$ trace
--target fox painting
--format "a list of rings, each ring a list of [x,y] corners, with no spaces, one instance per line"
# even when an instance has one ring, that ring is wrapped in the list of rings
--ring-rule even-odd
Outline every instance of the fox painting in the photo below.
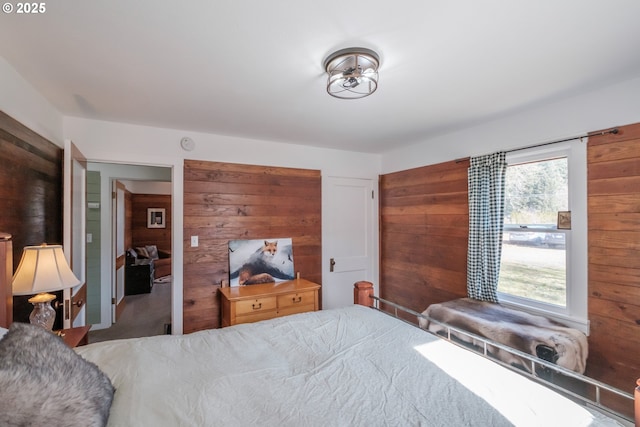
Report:
[[[274,255],[276,254],[277,250],[278,241],[271,242],[264,240],[264,245],[261,249],[262,254],[267,253],[273,256]]]
[[[279,246],[279,240],[263,240],[258,243],[258,248],[254,250],[248,248],[255,248],[257,241],[231,241],[229,244],[229,258],[231,271],[230,278],[233,286],[234,279],[237,279],[237,284],[241,286],[264,283],[269,283],[293,279],[293,264],[292,247],[289,242]],[[243,257],[241,262],[237,262],[236,258]],[[235,264],[236,268],[232,268]],[[244,242],[251,242],[251,244]]]

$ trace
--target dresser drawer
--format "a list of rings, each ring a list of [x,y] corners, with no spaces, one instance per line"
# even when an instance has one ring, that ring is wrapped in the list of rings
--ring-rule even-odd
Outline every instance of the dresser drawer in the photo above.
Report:
[[[295,308],[298,307],[310,305],[313,306],[315,305],[315,299],[316,291],[306,291],[308,292],[290,293],[292,294],[281,295],[277,297],[277,304],[279,309],[288,311],[292,309],[295,313]]]
[[[289,315],[301,313],[315,311],[315,306],[312,304],[306,304],[308,305],[303,305],[291,306],[284,308],[278,310],[278,316],[287,316]]]
[[[270,297],[266,297],[254,299],[241,300],[235,301],[235,312],[236,316],[253,315],[260,313],[271,311],[275,310],[277,305],[277,300],[275,296]]]
[[[249,313],[236,316],[233,324],[251,323],[274,318],[277,314],[276,310],[269,310],[265,311],[262,311],[254,313]]]

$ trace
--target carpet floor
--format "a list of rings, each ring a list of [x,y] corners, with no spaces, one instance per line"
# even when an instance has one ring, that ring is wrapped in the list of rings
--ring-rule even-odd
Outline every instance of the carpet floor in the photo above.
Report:
[[[170,333],[171,315],[171,276],[155,280],[151,293],[147,294],[125,296],[125,308],[115,324],[108,328],[89,332],[89,343],[126,338],[132,338],[166,334],[168,327]]]

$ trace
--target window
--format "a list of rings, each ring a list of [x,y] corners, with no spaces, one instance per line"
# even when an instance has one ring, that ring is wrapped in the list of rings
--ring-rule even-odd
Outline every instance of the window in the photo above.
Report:
[[[507,166],[505,186],[505,222],[500,277],[498,291],[543,303],[566,307],[566,230],[556,230],[556,220],[558,211],[568,211],[568,184],[567,157],[557,158]]]
[[[576,234],[583,233],[579,240],[586,240],[586,145],[578,141],[561,146],[557,145],[509,153],[505,184],[505,213],[500,276],[498,286],[500,302],[516,305],[524,309],[553,317],[587,332],[586,311],[586,242],[584,250],[574,250]],[[572,211],[572,229],[557,229],[558,212]]]

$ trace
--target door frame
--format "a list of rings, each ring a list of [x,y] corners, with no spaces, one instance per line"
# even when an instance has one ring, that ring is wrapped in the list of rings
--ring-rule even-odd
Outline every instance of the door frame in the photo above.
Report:
[[[339,182],[353,181],[355,183],[367,183],[370,187],[372,194],[370,209],[370,219],[369,234],[371,237],[368,244],[369,248],[370,258],[368,261],[369,270],[367,276],[357,279],[370,281],[373,283],[375,295],[379,295],[379,207],[378,190],[379,188],[378,179],[358,177],[324,176],[322,180],[322,204],[323,226],[322,237],[324,242],[335,241],[334,237],[330,235],[331,229],[329,222],[331,217],[331,212],[336,202],[332,197],[332,186]],[[322,267],[323,281],[322,294],[325,294],[325,286],[329,286],[333,278],[330,270],[331,248],[327,245],[323,245]]]
[[[86,325],[86,277],[87,263],[86,240],[87,178],[87,160],[85,156],[71,140],[65,140],[63,165],[64,169],[63,190],[63,247],[66,259],[75,275],[80,280],[80,284],[71,289],[64,289],[63,294],[63,329]]]
[[[112,268],[111,283],[111,302],[112,306],[111,315],[111,323],[115,324],[118,318],[124,309],[125,305],[124,293],[124,284],[126,252],[125,242],[126,230],[126,188],[124,184],[116,179],[112,179],[112,213],[111,218],[113,235],[111,240],[112,250],[111,249],[113,263],[111,267]]]
[[[176,228],[176,221],[182,217],[175,214],[176,210],[181,208],[182,199],[175,200],[182,195],[176,193],[176,186],[182,186],[181,174],[176,175],[174,166],[166,164],[147,164],[135,162],[117,162],[105,160],[89,160],[89,170],[100,172],[100,233],[102,237],[100,243],[100,261],[101,269],[100,278],[101,282],[100,291],[100,323],[93,324],[93,330],[105,329],[112,325],[112,283],[114,272],[114,254],[112,242],[113,234],[112,219],[113,211],[112,180],[133,181],[171,181],[172,237],[172,272],[173,276],[171,310],[172,334],[182,334],[182,278],[181,256],[173,246],[177,238],[181,239],[182,233],[181,224]],[[162,170],[169,170],[170,180],[149,174],[149,170]]]

